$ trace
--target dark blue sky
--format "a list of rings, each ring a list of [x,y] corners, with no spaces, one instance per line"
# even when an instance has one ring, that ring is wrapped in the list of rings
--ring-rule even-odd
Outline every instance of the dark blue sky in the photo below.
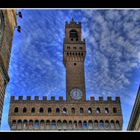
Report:
[[[95,96],[96,100],[99,96],[103,96],[106,100],[106,96],[112,96],[114,100],[115,96],[121,96],[121,98],[124,123],[123,125],[125,131],[126,130],[134,102],[137,91],[140,81],[140,10],[22,10],[23,19],[18,18],[18,23],[21,27],[21,33],[19,33],[15,30],[10,63],[9,69],[10,81],[7,87],[3,113],[1,130],[9,130],[8,121],[8,116],[10,96],[12,95],[17,96],[38,96],[56,96],[57,99],[60,95],[65,97],[66,88],[65,77],[65,69],[63,63],[63,44],[65,21],[71,22],[70,21],[73,16],[76,21],[82,22],[82,32],[83,36],[86,40],[86,47],[87,51],[85,63],[85,67],[86,89],[87,99],[91,96]]]

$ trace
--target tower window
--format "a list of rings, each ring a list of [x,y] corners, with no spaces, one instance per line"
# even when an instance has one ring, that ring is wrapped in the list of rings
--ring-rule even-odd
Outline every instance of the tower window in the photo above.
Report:
[[[80,54],[83,56],[83,53]]]
[[[14,110],[14,113],[18,113],[18,108],[17,106]]]
[[[80,50],[82,50],[82,47],[80,47]]]
[[[78,41],[78,38],[76,38],[76,41]]]
[[[71,38],[71,41],[73,41],[73,38]]]
[[[76,30],[71,30],[70,33],[70,38],[74,38],[78,39],[78,34]]]
[[[76,66],[76,63],[74,63],[74,66]]]
[[[67,46],[67,49],[70,49],[70,46]]]

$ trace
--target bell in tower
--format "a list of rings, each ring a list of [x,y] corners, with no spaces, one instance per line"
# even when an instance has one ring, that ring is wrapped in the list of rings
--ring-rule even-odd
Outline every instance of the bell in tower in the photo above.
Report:
[[[79,23],[75,22],[73,18],[72,17],[72,21],[70,23],[66,22],[65,29],[64,48],[63,54],[63,58],[64,64],[66,68],[66,97],[67,101],[84,101],[86,100],[85,85],[84,65],[85,56],[86,54],[86,50],[85,41],[82,40],[82,36],[81,25],[80,21]]]

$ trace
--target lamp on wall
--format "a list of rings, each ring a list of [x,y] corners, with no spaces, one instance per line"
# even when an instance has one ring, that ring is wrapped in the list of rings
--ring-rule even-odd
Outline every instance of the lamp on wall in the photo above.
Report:
[[[15,26],[16,29],[17,27],[17,31],[20,32],[21,32],[21,26]]]
[[[23,13],[19,12],[15,15],[17,15],[21,18],[22,18],[22,14]]]

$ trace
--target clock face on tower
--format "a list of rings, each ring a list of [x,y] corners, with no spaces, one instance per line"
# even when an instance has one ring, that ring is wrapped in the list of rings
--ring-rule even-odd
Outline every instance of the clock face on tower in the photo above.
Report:
[[[70,91],[70,95],[72,98],[72,99],[76,100],[80,100],[81,99],[83,94],[81,90],[77,88],[75,88]]]

